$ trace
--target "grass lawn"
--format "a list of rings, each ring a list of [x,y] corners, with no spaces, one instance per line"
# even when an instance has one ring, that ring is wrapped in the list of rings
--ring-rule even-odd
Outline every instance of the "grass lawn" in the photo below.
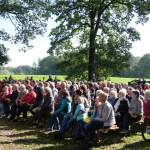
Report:
[[[116,77],[110,77],[110,81],[111,81],[115,83],[127,83],[133,80],[138,79],[136,78],[130,78]]]
[[[30,77],[32,76],[34,78],[32,79],[39,80],[43,80],[41,81],[46,80],[48,79],[48,75],[16,75],[12,75],[13,78],[17,80],[24,80],[27,76]],[[114,77],[110,77],[109,80],[115,83],[128,83],[128,82],[133,80],[136,78],[128,78]],[[57,79],[62,81],[65,80],[66,76],[62,75],[56,75]],[[9,77],[9,75],[0,75],[0,80],[2,80],[6,77]]]
[[[27,77],[31,77],[32,76],[34,80],[39,80],[44,81],[42,80],[46,81],[48,79],[48,75],[12,75],[13,78],[17,80],[23,80]],[[109,79],[105,81],[110,81],[114,83],[127,83],[133,80],[138,79],[136,78],[131,78],[117,77],[109,77],[111,78],[107,78]],[[59,80],[62,81],[64,81],[67,76],[63,75],[56,75],[56,76],[54,74],[53,79],[55,77]],[[0,80],[3,80],[5,76],[6,77],[9,77],[9,75],[0,75]]]
[[[46,81],[48,79],[48,75],[12,75],[13,79],[19,80],[23,80],[27,77],[31,77],[32,76],[34,80],[39,80],[44,81],[42,80]],[[63,79],[64,81],[66,76],[60,75],[56,75],[57,79],[62,81]],[[11,75],[0,75],[0,80],[2,80],[6,77],[9,77]],[[55,77],[54,75],[53,77]]]
[[[50,135],[45,134],[44,132],[38,129],[35,129],[31,127],[29,121],[25,122],[20,122],[14,123],[13,121],[9,121],[5,119],[1,119],[0,122],[0,150],[88,150],[84,148],[86,144],[84,141],[74,141],[73,139],[69,138],[66,139],[62,141],[56,141],[53,136],[52,134]],[[150,150],[150,143],[148,143],[144,142],[140,134],[140,133],[136,135],[130,135],[132,136],[122,138],[119,134],[110,135],[105,138],[104,142],[98,144],[97,147],[93,148],[93,150]]]

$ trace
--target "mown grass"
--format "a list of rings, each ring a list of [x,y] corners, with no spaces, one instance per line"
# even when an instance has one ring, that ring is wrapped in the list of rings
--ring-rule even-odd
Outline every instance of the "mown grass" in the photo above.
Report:
[[[31,78],[32,76],[34,80],[38,80],[45,81],[48,79],[48,75],[12,75],[13,79],[18,80],[23,80],[27,78],[27,77]],[[56,75],[56,76],[52,76],[54,79],[56,77],[56,79],[61,81],[65,80],[66,76],[60,75]],[[6,77],[9,77],[11,75],[0,75],[0,80],[2,80]]]
[[[127,83],[133,80],[138,79],[136,78],[130,78],[116,77],[110,77],[110,81],[111,81],[115,83]]]
[[[34,80],[38,80],[45,81],[48,79],[48,75],[12,75],[13,78],[17,80],[23,80],[28,77],[30,78],[32,76]],[[138,79],[136,78],[130,78],[116,77],[111,77],[109,78],[105,81],[110,81],[114,83],[127,83],[133,80]],[[67,76],[63,75],[54,75],[52,76],[54,80],[55,76],[57,80],[63,81],[65,80]],[[2,80],[6,77],[9,77],[9,75],[0,75],[0,80]]]
[[[45,134],[43,131],[38,129],[32,128],[30,121],[25,122],[19,122],[15,123],[7,120],[5,119],[1,119],[0,122],[0,150],[87,150],[85,141],[75,141],[71,138],[67,138],[63,141],[59,141],[54,139],[54,133],[49,134]],[[97,150],[103,150],[101,149],[110,150],[150,150],[150,143],[148,143],[144,142],[140,134],[128,136],[129,137],[122,137],[119,133],[115,133],[110,135],[106,135],[106,136],[104,141],[99,143],[95,148],[92,149]]]

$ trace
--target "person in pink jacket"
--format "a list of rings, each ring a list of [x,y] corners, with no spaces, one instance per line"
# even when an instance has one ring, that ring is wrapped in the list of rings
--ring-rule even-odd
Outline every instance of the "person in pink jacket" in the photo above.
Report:
[[[150,90],[145,90],[144,95],[144,116],[145,120],[146,120],[150,121]]]

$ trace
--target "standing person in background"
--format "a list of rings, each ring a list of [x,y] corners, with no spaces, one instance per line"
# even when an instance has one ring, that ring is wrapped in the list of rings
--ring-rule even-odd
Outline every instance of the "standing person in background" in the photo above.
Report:
[[[49,76],[46,82],[53,81],[52,75],[49,75]]]

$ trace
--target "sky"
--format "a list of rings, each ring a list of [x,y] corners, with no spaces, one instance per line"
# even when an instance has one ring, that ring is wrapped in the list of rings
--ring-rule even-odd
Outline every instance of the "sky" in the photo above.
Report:
[[[50,42],[48,36],[48,34],[52,27],[53,27],[56,25],[51,19],[48,24],[48,32],[43,36],[39,36],[34,40],[30,43],[34,46],[33,49],[30,49],[24,53],[19,51],[19,44],[15,45],[8,42],[6,42],[6,46],[9,47],[10,51],[9,49],[8,53],[10,60],[6,66],[11,66],[15,67],[21,65],[28,65],[32,66],[34,62],[37,62],[39,58],[40,59],[44,58],[44,57],[48,56],[47,50],[48,50]],[[140,57],[147,53],[150,53],[150,46],[149,42],[150,30],[150,21],[143,25],[139,24],[134,24],[134,26],[139,32],[141,36],[141,40],[133,43],[133,48],[132,46],[131,53],[135,56],[140,56]],[[6,29],[6,31],[11,32],[14,30],[14,29],[10,22],[8,21],[3,21],[5,20],[1,21],[0,30],[1,29]],[[0,19],[1,20],[1,17]]]

